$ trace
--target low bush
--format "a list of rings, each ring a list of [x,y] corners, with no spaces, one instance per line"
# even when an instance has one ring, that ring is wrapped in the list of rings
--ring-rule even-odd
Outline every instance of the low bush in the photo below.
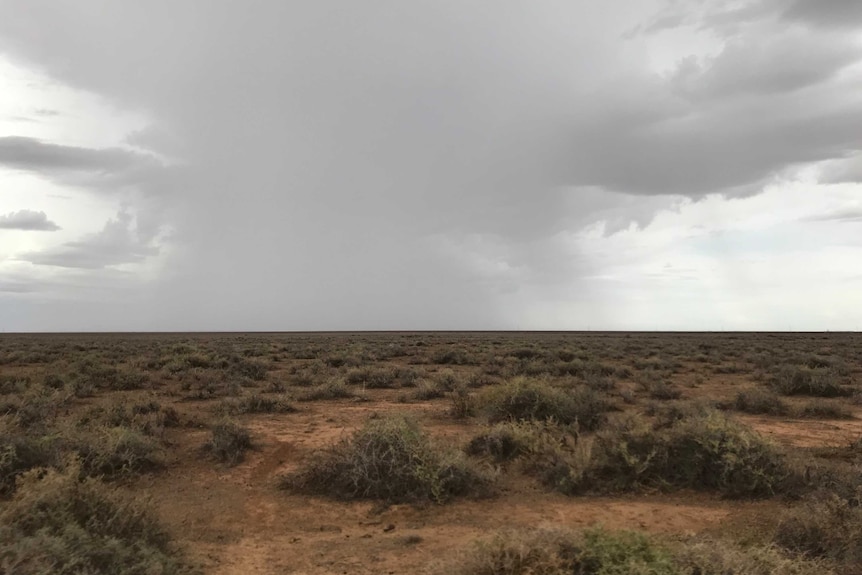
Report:
[[[732,402],[728,407],[741,412],[752,414],[775,415],[786,415],[790,411],[788,405],[774,392],[766,389],[758,388],[754,388],[746,390],[740,391]]]
[[[588,388],[565,389],[554,387],[543,381],[517,377],[502,385],[487,389],[479,398],[480,410],[485,413],[491,422],[511,420],[516,421],[552,419],[563,424],[577,423],[582,430],[595,430],[605,421],[605,413],[609,407],[607,401],[594,391]]]
[[[253,393],[241,397],[226,399],[221,402],[217,408],[219,412],[229,415],[250,414],[257,413],[289,413],[297,411],[290,401],[288,397],[283,395],[279,397],[268,396],[257,393]]]
[[[424,501],[443,502],[455,496],[486,493],[490,486],[490,477],[455,451],[439,449],[414,421],[397,415],[383,418],[372,419],[360,430],[330,448],[317,453],[300,471],[283,479],[283,487],[303,492],[328,496],[340,499],[381,499],[389,502]]]
[[[530,532],[518,531],[504,532],[489,540],[480,542],[473,550],[458,558],[454,565],[450,560],[440,567],[439,572],[463,575],[680,575],[679,571],[674,566],[670,552],[641,534],[633,532],[612,532],[599,529],[589,530],[579,534],[545,529]]]
[[[249,429],[229,420],[222,420],[211,427],[211,440],[203,447],[220,461],[232,466],[237,464],[243,460],[245,452],[252,447],[251,435]]]
[[[826,368],[809,368],[789,366],[783,366],[774,373],[769,383],[776,392],[783,395],[806,395],[822,397],[842,397],[852,395],[852,388],[841,385],[835,373]]]
[[[683,488],[714,490],[728,497],[753,497],[770,496],[779,491],[791,473],[782,456],[773,446],[754,432],[718,412],[713,411],[677,421],[668,427],[659,429],[639,418],[630,418],[597,435],[586,458],[582,456],[573,459],[562,457],[550,464],[545,480],[561,491],[572,494],[587,491],[613,491],[637,489],[643,487],[666,489]]]
[[[742,547],[721,541],[704,539],[662,543],[645,534],[628,531],[612,531],[599,528],[578,533],[551,529],[508,531],[479,542],[454,558],[441,561],[432,572],[459,575],[777,575],[829,575],[834,573],[825,562],[790,556],[772,546]]]
[[[109,573],[169,575],[182,572],[182,564],[177,552],[171,545],[169,536],[149,511],[145,503],[127,498],[114,489],[94,479],[79,481],[79,471],[75,465],[69,465],[66,471],[36,469],[21,476],[15,496],[0,510],[0,571],[22,575],[50,573],[63,575]]]
[[[825,419],[851,419],[854,417],[852,411],[845,407],[834,403],[830,403],[826,400],[813,400],[797,407],[793,412],[795,416],[804,418]]]
[[[810,500],[786,512],[778,526],[774,537],[775,543],[784,548],[811,557],[828,559],[847,568],[849,572],[857,573],[862,571],[862,509],[857,502],[852,502],[832,494],[827,494],[818,498]]]
[[[82,469],[87,475],[114,478],[159,469],[165,465],[164,452],[161,444],[153,438],[136,429],[119,426],[118,427],[98,428],[92,431],[78,433],[69,439],[70,446],[80,459]]]
[[[316,386],[306,390],[296,398],[300,401],[309,401],[326,400],[350,398],[356,396],[355,392],[346,386],[343,380],[337,379],[333,379],[323,384]]]

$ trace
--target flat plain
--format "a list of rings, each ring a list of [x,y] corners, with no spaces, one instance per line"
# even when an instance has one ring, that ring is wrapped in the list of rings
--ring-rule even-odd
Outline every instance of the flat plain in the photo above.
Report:
[[[257,573],[702,573],[862,573],[862,418],[862,335],[843,333],[724,333],[376,332],[372,333],[47,334],[0,335],[0,572]]]

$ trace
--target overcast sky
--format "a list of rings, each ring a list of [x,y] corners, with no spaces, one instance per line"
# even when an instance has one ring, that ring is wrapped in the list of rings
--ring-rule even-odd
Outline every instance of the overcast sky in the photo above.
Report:
[[[862,328],[862,3],[858,0],[343,0],[269,1],[187,0],[0,0],[0,331],[105,330],[564,329],[679,330],[857,330]]]

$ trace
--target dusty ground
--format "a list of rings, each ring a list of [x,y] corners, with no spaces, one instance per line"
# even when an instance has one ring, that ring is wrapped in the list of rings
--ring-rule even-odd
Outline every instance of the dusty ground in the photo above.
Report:
[[[787,503],[778,499],[751,502],[725,500],[707,493],[641,494],[616,497],[568,497],[548,491],[534,480],[516,473],[501,473],[499,495],[485,500],[460,500],[442,505],[382,505],[376,502],[344,502],[292,494],[277,487],[279,476],[296,468],[309,454],[346,436],[376,413],[412,413],[437,440],[461,446],[483,425],[478,419],[456,420],[449,413],[451,400],[447,397],[426,401],[403,401],[404,389],[367,389],[357,398],[295,403],[298,413],[241,415],[236,418],[251,429],[255,447],[240,464],[230,467],[213,461],[202,451],[219,397],[195,402],[177,390],[180,379],[166,374],[157,394],[162,403],[173,405],[190,424],[166,430],[169,462],[165,469],[126,482],[130,490],[147,498],[187,552],[208,573],[224,575],[283,573],[309,574],[414,573],[467,547],[473,540],[504,529],[550,525],[576,528],[598,525],[676,535],[726,531],[743,524],[768,526]],[[851,380],[859,373],[858,340],[846,334],[842,339],[800,336],[795,340],[752,335],[717,341],[700,336],[639,336],[634,341],[622,335],[583,336],[475,335],[422,335],[438,348],[455,345],[482,350],[483,358],[499,356],[508,347],[561,345],[595,357],[610,367],[631,367],[631,372],[611,375],[618,389],[630,389],[636,400],[619,403],[627,411],[643,410],[650,402],[638,382],[643,370],[657,370],[683,394],[678,401],[731,399],[738,390],[757,385],[751,350],[793,347],[795,353],[840,356],[848,366]],[[786,448],[844,447],[862,436],[862,418],[850,398],[841,399],[856,417],[838,420],[808,419],[739,414],[739,419]],[[297,368],[316,360],[299,359],[275,345],[292,337],[272,335],[230,341],[231,349],[255,345],[272,351],[267,381],[290,381]],[[428,361],[431,351],[425,348],[422,362],[412,355],[378,361],[379,365],[420,369],[428,378],[447,370],[462,378],[482,369],[482,360],[470,365],[441,365]],[[320,353],[353,353],[364,336],[306,336]],[[49,368],[7,364],[0,373],[42,373]],[[229,337],[200,335],[191,340],[194,347],[205,350],[209,338]],[[742,373],[720,373],[720,366],[743,364]],[[638,367],[635,356],[643,362],[665,361],[666,365]],[[384,345],[401,345],[398,335],[388,334]],[[99,398],[80,401],[80,406],[96,402]]]

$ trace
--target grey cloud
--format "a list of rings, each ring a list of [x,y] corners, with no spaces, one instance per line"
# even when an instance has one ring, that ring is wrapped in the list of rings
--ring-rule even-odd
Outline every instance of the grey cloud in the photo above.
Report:
[[[672,81],[685,96],[691,98],[725,98],[729,96],[761,94],[765,96],[773,94],[784,94],[825,82],[845,67],[859,61],[862,50],[856,41],[798,30],[791,30],[771,37],[767,35],[761,37],[753,36],[731,39],[718,56],[702,66],[692,58],[685,60],[678,69]]]
[[[0,229],[28,230],[29,231],[55,231],[61,229],[57,224],[49,220],[44,211],[20,210],[3,215],[0,215]]]
[[[842,222],[857,223],[862,222],[862,208],[845,208],[822,214],[818,214],[804,218],[804,221],[831,222]]]
[[[86,236],[80,240],[68,242],[57,248],[23,254],[18,258],[36,265],[70,268],[98,269],[121,264],[142,262],[147,258],[158,254],[158,248],[150,243],[142,240],[132,228],[132,218],[128,213],[122,212],[115,219],[109,220],[100,232]]]
[[[834,29],[850,29],[862,26],[862,4],[856,0],[793,0],[783,13],[783,17],[789,20]]]
[[[154,204],[137,226],[154,230],[161,222],[175,228],[169,266],[152,292],[154,311],[169,326],[182,319],[195,328],[506,327],[500,290],[543,292],[545,286],[577,294],[587,270],[579,257],[559,246],[555,234],[603,219],[610,234],[634,220],[643,224],[672,195],[751,194],[772,177],[801,164],[842,157],[861,147],[862,103],[841,97],[849,89],[835,75],[855,54],[813,32],[794,37],[773,24],[782,15],[778,7],[756,2],[734,11],[711,9],[724,3],[699,3],[697,20],[687,13],[689,2],[677,2],[658,24],[630,36],[621,49],[620,36],[652,18],[658,4],[623,1],[562,3],[385,1],[369,6],[348,2],[260,2],[251,7],[226,1],[76,2],[74,6],[43,0],[0,0],[2,11],[17,14],[15,22],[0,21],[0,47],[69,84],[92,91],[153,118],[153,127],[129,136],[128,143],[183,162],[176,169],[148,172],[137,181]],[[741,36],[716,59],[669,79],[645,71],[642,56],[653,33],[693,21],[723,37]],[[455,254],[435,249],[434,238],[448,238],[457,249],[471,249],[485,271],[470,269]],[[81,246],[66,246],[60,253],[42,254],[42,261],[106,265],[80,255]],[[123,253],[145,257],[140,240]],[[650,196],[643,202],[625,203],[624,196]],[[492,245],[465,239],[493,238]]]
[[[858,183],[862,182],[862,153],[844,159],[840,159],[827,161],[820,166],[819,173],[819,181],[826,183]]]
[[[16,169],[35,171],[46,170],[58,170],[89,171],[113,173],[127,170],[141,163],[143,158],[138,154],[117,148],[99,150],[46,143],[34,138],[15,136],[0,137],[0,165]]]

